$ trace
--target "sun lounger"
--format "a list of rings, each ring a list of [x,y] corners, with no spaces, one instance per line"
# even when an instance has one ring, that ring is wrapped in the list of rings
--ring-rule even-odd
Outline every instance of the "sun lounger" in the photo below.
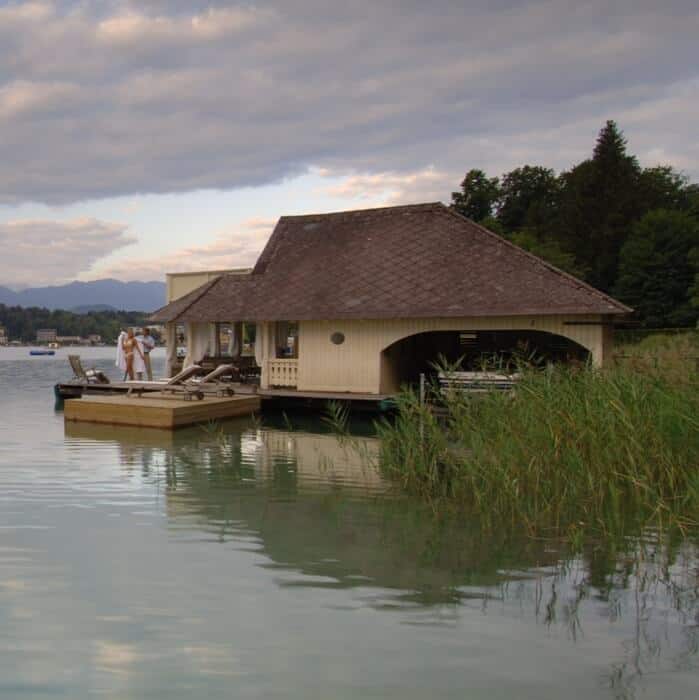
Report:
[[[141,397],[145,392],[158,391],[168,393],[183,393],[186,399],[196,396],[198,398],[203,398],[203,392],[190,385],[189,382],[194,377],[202,372],[202,368],[198,365],[190,365],[169,379],[157,381],[150,381],[130,380],[125,383],[129,386],[127,394],[130,396],[135,395]]]
[[[237,371],[236,365],[231,364],[221,364],[212,371],[205,375],[200,377],[193,377],[186,382],[187,386],[193,389],[198,389],[205,393],[213,393],[220,397],[231,396],[235,393],[233,388],[229,383],[221,381],[221,378],[227,375],[231,375]]]
[[[73,371],[74,375],[73,379],[82,382],[89,384],[109,384],[109,379],[102,371],[92,368],[85,370],[81,363],[81,359],[79,355],[69,355],[68,358],[71,368]]]

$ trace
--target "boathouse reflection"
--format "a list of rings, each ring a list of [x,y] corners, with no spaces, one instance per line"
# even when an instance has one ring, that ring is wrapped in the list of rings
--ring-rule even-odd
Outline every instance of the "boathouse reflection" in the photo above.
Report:
[[[140,478],[163,492],[172,535],[190,537],[193,529],[263,556],[261,563],[280,587],[357,589],[363,604],[378,610],[424,611],[428,624],[447,624],[465,608],[514,617],[533,615],[539,624],[563,628],[572,644],[599,622],[623,625],[624,657],[611,663],[607,681],[615,697],[632,698],[645,673],[662,665],[694,666],[699,645],[699,587],[695,567],[699,554],[696,545],[634,541],[593,544],[574,557],[557,543],[530,539],[516,531],[488,533],[461,518],[439,519],[391,491],[371,464],[379,445],[371,437],[345,443],[332,435],[261,427],[238,421],[221,429],[169,431],[124,429],[85,424],[66,424],[66,442],[97,441],[102,449],[117,449],[126,478]]]

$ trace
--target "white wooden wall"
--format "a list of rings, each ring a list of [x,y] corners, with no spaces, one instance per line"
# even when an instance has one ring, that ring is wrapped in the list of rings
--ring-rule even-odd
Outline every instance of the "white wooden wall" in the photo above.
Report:
[[[381,352],[398,340],[418,333],[432,331],[527,330],[545,331],[571,339],[591,352],[593,362],[597,367],[605,364],[611,351],[611,335],[607,327],[600,325],[565,325],[564,321],[583,322],[600,322],[601,316],[551,316],[490,317],[482,318],[366,320],[329,321],[301,321],[299,331],[298,391],[347,391],[357,393],[381,393]],[[333,344],[329,337],[335,332],[344,333],[345,341],[340,345]]]

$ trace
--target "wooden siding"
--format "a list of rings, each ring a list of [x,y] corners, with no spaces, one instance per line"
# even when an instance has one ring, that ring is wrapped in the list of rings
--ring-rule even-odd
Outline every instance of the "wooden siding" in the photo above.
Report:
[[[608,358],[611,342],[611,331],[601,324],[602,317],[591,315],[565,316],[543,316],[492,317],[476,318],[315,321],[304,321],[300,323],[298,383],[297,388],[301,391],[341,391],[376,394],[395,389],[388,373],[389,368],[384,366],[384,381],[382,387],[382,351],[397,341],[414,334],[432,331],[531,330],[547,332],[565,337],[576,342],[591,352],[594,365],[601,366]],[[335,332],[344,333],[345,342],[336,346],[329,338]]]
[[[74,421],[166,429],[174,429],[207,421],[251,414],[260,409],[260,398],[254,395],[236,396],[228,398],[218,398],[208,397],[200,401],[196,400],[185,401],[180,398],[163,397],[159,399],[149,395],[140,398],[133,396],[117,395],[113,396],[85,396],[79,399],[72,399],[65,402],[64,417],[65,422]]]

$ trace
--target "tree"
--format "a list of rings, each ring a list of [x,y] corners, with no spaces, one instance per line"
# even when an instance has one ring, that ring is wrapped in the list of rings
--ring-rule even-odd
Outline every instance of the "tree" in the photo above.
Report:
[[[79,314],[59,309],[51,311],[44,308],[33,307],[29,308],[17,307],[8,307],[0,304],[0,324],[6,328],[8,337],[26,342],[33,342],[38,328],[57,328],[58,335],[86,337],[91,334],[99,334],[107,342],[116,338],[120,329],[126,326],[142,326],[146,321],[145,314],[138,312],[104,311]]]
[[[671,209],[688,210],[690,206],[691,192],[688,188],[688,178],[667,164],[643,169],[639,181],[641,204],[645,211],[656,209]]]
[[[503,175],[500,186],[500,197],[498,205],[497,218],[504,229],[512,233],[525,229],[536,230],[540,235],[551,225],[557,201],[558,189],[558,181],[553,170],[539,166],[524,165]]]
[[[694,281],[689,291],[690,295],[690,304],[697,310],[697,314],[699,314],[699,245],[690,251],[689,259],[694,271]]]
[[[559,211],[559,224],[566,246],[575,256],[578,263],[588,271],[588,282],[605,291],[611,291],[616,279],[620,251],[634,224],[642,214],[640,187],[641,170],[635,157],[628,155],[626,149],[626,140],[614,121],[609,120],[600,132],[594,150],[592,159],[583,162],[561,176],[561,199]]]
[[[471,169],[466,174],[461,184],[461,191],[452,193],[452,207],[461,214],[474,221],[480,222],[492,215],[496,203],[499,197],[499,185],[498,178],[488,178],[482,170],[476,169]]]
[[[497,218],[493,216],[488,216],[479,222],[482,226],[486,228],[490,231],[502,237],[508,238],[508,234],[502,226]]]
[[[524,230],[513,234],[509,237],[512,242],[543,260],[556,267],[580,278],[584,277],[584,270],[578,266],[574,256],[562,248],[558,242],[552,239],[543,239],[537,236],[529,230]]]
[[[619,278],[614,291],[619,299],[634,307],[643,325],[650,327],[694,325],[699,317],[699,309],[692,306],[692,287],[695,275],[695,268],[690,257],[699,245],[699,223],[686,212],[662,210],[649,211],[634,227],[620,254]]]

